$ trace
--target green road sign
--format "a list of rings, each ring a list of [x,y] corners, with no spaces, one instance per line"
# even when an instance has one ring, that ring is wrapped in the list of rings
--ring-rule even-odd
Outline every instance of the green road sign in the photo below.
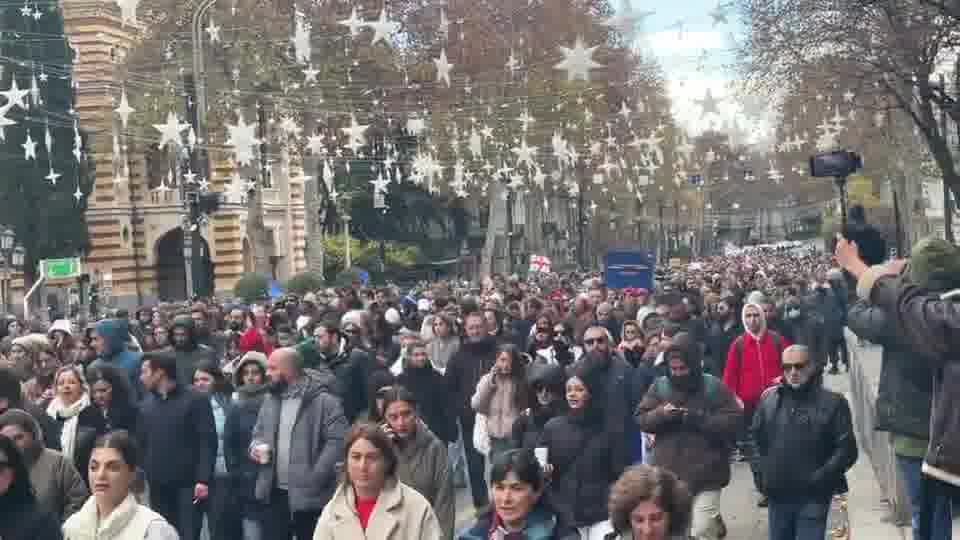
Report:
[[[48,259],[42,261],[43,275],[48,279],[55,279],[74,278],[79,277],[82,273],[81,261],[79,257],[72,258]]]

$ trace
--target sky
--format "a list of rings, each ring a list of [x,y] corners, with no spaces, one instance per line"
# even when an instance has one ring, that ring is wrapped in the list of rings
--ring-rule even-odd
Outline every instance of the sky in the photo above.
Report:
[[[615,0],[621,13],[627,5],[634,14],[652,11],[639,28],[638,42],[643,50],[653,54],[659,61],[667,76],[676,120],[693,134],[710,127],[720,128],[726,123],[736,122],[752,135],[747,142],[759,142],[762,138],[763,124],[751,123],[742,113],[742,105],[733,97],[731,85],[736,83],[736,76],[730,67],[736,58],[733,53],[735,40],[742,38],[744,30],[733,7],[722,8],[733,3],[727,0],[679,0]],[[708,89],[717,101],[718,114],[704,114],[702,103]],[[722,20],[721,14],[725,14],[726,22]]]

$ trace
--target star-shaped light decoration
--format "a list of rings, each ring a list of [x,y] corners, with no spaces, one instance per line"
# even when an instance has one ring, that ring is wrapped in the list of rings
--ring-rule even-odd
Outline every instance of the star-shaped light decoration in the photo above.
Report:
[[[27,160],[36,159],[36,150],[37,142],[32,140],[29,130],[26,137],[26,141],[21,145],[24,149],[25,153],[24,159]]]
[[[129,104],[124,86],[121,93],[120,103],[114,112],[119,115],[123,129],[127,128],[129,118],[132,113],[137,112]]]
[[[371,45],[375,45],[381,41],[389,45],[389,39],[400,29],[400,23],[388,19],[386,9],[382,9],[378,19],[374,21],[365,23],[365,25],[373,30],[374,34]]]
[[[140,0],[115,0],[121,11],[122,24],[126,25],[127,24],[136,25],[137,23],[136,13]]]
[[[77,202],[78,202],[79,204],[83,197],[83,194],[78,183],[74,192],[73,195]]]
[[[526,186],[523,175],[518,173],[514,173],[509,176],[509,181],[507,185],[508,189],[515,192],[523,190]]]
[[[293,137],[299,137],[303,130],[302,126],[291,116],[286,116],[281,119],[280,126],[281,130],[286,134]]]
[[[347,135],[348,141],[346,147],[352,150],[355,155],[359,148],[363,147],[366,143],[366,138],[365,133],[369,126],[370,125],[362,125],[358,123],[355,114],[351,114],[351,121],[350,126],[341,128],[342,132]]]
[[[203,192],[205,192],[209,191],[210,183],[205,177],[200,177],[199,181],[198,182],[198,189]]]
[[[28,108],[27,104],[25,100],[30,91],[27,89],[21,89],[19,88],[15,77],[12,77],[10,88],[0,93],[6,100],[7,105],[11,106],[15,106],[25,110]]]
[[[729,5],[720,4],[715,8],[708,13],[713,20],[713,26],[715,27],[721,24],[728,24],[728,17]]]
[[[600,46],[586,47],[582,37],[578,36],[575,41],[573,47],[569,47],[559,46],[560,52],[564,55],[564,59],[555,65],[555,69],[567,71],[567,81],[582,80],[589,82],[590,78],[590,70],[602,67],[603,66],[593,60],[593,55]]]
[[[719,110],[718,105],[721,100],[715,99],[709,86],[706,90],[704,98],[700,99],[695,99],[694,103],[698,105],[701,109],[701,118],[702,118],[709,114],[719,114]]]
[[[349,18],[344,20],[338,21],[338,24],[345,26],[349,28],[351,37],[356,38],[360,33],[361,29],[365,24],[363,20],[359,18],[357,8],[354,6]]]
[[[534,165],[534,172],[531,178],[535,185],[542,190],[544,187],[547,176],[538,165]]]
[[[191,184],[195,182],[197,177],[197,174],[192,171],[192,170],[188,168],[187,172],[183,174],[183,179],[185,183]]]
[[[631,110],[626,101],[623,101],[621,108],[618,114],[623,118],[625,122],[629,122],[633,111]]]
[[[482,136],[478,130],[474,127],[471,131],[471,133],[468,139],[468,147],[474,159],[478,159],[482,158]]]
[[[414,137],[419,136],[426,130],[426,123],[425,119],[417,115],[413,115],[407,118],[406,129],[409,134]]]
[[[256,124],[246,124],[241,111],[237,110],[237,124],[233,125],[227,125],[228,137],[225,144],[233,149],[237,165],[249,165],[253,159],[256,146],[262,142],[255,135]]]
[[[449,63],[445,48],[442,48],[439,57],[433,60],[434,63],[437,70],[437,80],[445,83],[448,88],[451,87],[451,83],[450,72],[453,67],[453,64]]]
[[[291,39],[294,49],[295,57],[297,61],[303,64],[307,64],[311,59],[312,52],[311,39],[311,24],[302,13],[297,13],[296,16],[294,34]]]
[[[312,155],[322,156],[326,154],[326,148],[323,141],[326,139],[325,135],[318,133],[307,137],[307,147]]]
[[[157,147],[162,148],[169,144],[175,145],[180,144],[180,133],[188,128],[190,124],[180,123],[177,117],[173,111],[168,111],[167,119],[164,124],[156,124],[152,126],[159,131],[161,135],[161,139]]]
[[[524,110],[521,114],[516,120],[521,124],[521,128],[523,132],[528,132],[531,125],[535,123],[535,118],[531,115],[527,109]]]
[[[384,177],[382,171],[378,175],[376,179],[369,182],[374,186],[374,194],[386,194],[388,190],[388,185],[390,184],[390,180]]]
[[[317,75],[321,72],[319,70],[314,68],[315,67],[311,64],[304,68],[303,67],[302,71],[304,75],[304,83],[312,82],[316,82]]]
[[[43,178],[50,181],[52,185],[56,185],[57,181],[62,175],[55,172],[53,168],[51,167],[48,174]]]
[[[447,39],[449,32],[450,21],[447,17],[445,9],[441,8],[440,13],[440,21],[438,25],[438,31],[442,39]]]
[[[217,43],[221,41],[220,33],[221,27],[215,23],[211,17],[206,28],[204,30],[208,35],[210,43]]]
[[[535,146],[529,146],[525,138],[521,141],[520,145],[513,148],[511,150],[517,157],[516,167],[523,165],[530,167],[536,155],[537,149]]]

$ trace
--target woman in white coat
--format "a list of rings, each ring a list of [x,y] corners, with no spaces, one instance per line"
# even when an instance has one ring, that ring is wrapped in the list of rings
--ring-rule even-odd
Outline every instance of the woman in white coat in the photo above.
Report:
[[[130,488],[135,481],[138,462],[138,453],[135,442],[127,432],[120,430],[105,434],[97,440],[90,458],[88,470],[89,482],[93,496],[87,499],[81,510],[71,516],[63,526],[64,540],[180,540],[177,531],[160,515],[137,502]]]
[[[321,514],[314,535],[314,540],[337,540],[349,538],[363,538],[367,540],[436,540],[441,538],[442,530],[430,505],[420,493],[399,481],[396,475],[397,459],[392,443],[381,428],[372,424],[359,424],[352,429],[346,440],[345,478]]]

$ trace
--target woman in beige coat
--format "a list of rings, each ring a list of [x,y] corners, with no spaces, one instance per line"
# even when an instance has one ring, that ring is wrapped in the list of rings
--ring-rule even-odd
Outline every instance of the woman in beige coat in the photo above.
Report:
[[[371,424],[359,424],[352,429],[346,440],[345,473],[344,480],[322,512],[314,533],[314,540],[329,540],[351,538],[370,540],[438,540],[443,535],[439,523],[429,503],[420,493],[399,481],[396,476],[397,458],[389,438],[378,426]]]

